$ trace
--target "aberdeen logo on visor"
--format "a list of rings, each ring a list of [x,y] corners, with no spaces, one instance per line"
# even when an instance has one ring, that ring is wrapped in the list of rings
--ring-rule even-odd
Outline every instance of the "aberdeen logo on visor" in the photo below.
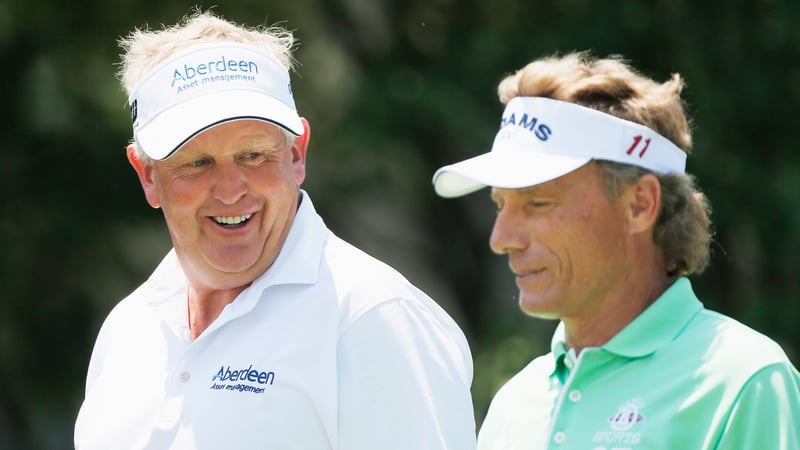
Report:
[[[286,68],[269,53],[247,44],[225,42],[197,45],[178,53],[159,64],[135,87],[129,101],[131,107],[134,137],[147,155],[154,159],[166,159],[192,138],[210,127],[233,120],[252,119],[267,121],[298,136],[303,134],[304,130],[292,96],[289,73]]]
[[[513,189],[532,186],[552,180],[579,168],[592,160],[604,160],[640,166],[657,173],[685,173],[686,153],[652,129],[596,110],[571,103],[540,97],[516,97],[506,104],[500,127],[490,152],[439,169],[433,177],[435,192],[444,197],[458,197],[488,186]]]

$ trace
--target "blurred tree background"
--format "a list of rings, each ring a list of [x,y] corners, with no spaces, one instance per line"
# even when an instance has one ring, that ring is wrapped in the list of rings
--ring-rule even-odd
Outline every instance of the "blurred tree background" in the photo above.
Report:
[[[485,151],[490,146],[502,110],[494,91],[500,79],[538,56],[587,49],[598,55],[621,54],[648,75],[662,81],[677,71],[687,80],[686,96],[694,120],[695,149],[687,164],[712,202],[717,232],[711,269],[694,280],[696,291],[707,306],[730,315],[778,340],[796,364],[800,362],[800,271],[800,171],[797,130],[800,107],[800,3],[787,0],[706,1],[674,0],[595,2],[588,0],[531,1],[513,0],[237,0],[214,8],[224,18],[251,25],[283,24],[299,37],[294,88],[299,109],[313,125],[306,187],[329,226],[340,235],[398,268],[450,311],[468,335],[475,359],[474,403],[479,424],[497,387],[533,357],[547,351],[554,323],[523,317],[517,308],[515,287],[504,258],[491,254],[487,244],[494,214],[486,191],[453,201],[435,197],[429,180],[437,167]],[[79,0],[75,2],[4,0],[0,5],[0,182],[3,190],[0,251],[0,449],[71,449],[72,425],[80,403],[87,363],[96,333],[109,309],[147,277],[170,246],[160,213],[148,207],[123,151],[131,134],[126,101],[116,79],[117,39],[134,28],[171,24],[193,9],[186,1]]]

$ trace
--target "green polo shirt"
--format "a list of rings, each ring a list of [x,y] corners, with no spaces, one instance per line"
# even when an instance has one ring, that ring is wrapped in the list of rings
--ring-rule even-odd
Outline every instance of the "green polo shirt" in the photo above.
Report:
[[[576,359],[565,347],[563,323],[557,328],[552,343],[552,352],[533,361],[504,385],[493,399],[478,437],[478,450],[546,449],[615,450],[658,449],[687,450],[709,449],[800,450],[800,376],[777,343],[727,316],[705,309],[693,292],[688,278],[680,278],[653,304],[604,346],[584,349]]]

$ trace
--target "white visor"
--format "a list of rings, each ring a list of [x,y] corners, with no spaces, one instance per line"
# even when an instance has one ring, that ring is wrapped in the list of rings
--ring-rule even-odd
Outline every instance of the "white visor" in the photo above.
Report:
[[[604,160],[639,166],[657,173],[685,173],[686,153],[670,141],[648,127],[579,105],[543,97],[517,97],[508,102],[503,114],[501,124],[490,152],[441,168],[434,174],[433,181],[435,192],[442,197],[458,197],[488,186],[510,189],[515,189],[533,186],[555,179],[579,168],[592,160]]]
[[[211,127],[226,122],[245,119],[255,119],[270,122],[298,136],[303,134],[304,129],[293,100],[288,70],[270,54],[253,46],[238,43],[227,42],[196,45],[169,58],[158,65],[135,87],[129,101],[132,116],[134,137],[147,155],[156,160],[166,159],[193,137]]]

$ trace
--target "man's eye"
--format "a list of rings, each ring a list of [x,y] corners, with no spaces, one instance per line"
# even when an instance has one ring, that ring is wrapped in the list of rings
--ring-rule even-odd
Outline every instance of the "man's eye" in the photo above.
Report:
[[[255,161],[259,160],[263,158],[263,153],[259,152],[248,152],[241,155],[240,156],[240,160],[245,161]]]
[[[200,160],[195,160],[190,162],[190,166],[193,167],[201,167],[205,166],[210,162],[206,159],[198,159]]]
[[[528,202],[528,207],[531,209],[535,210],[539,210],[551,207],[552,206],[552,202],[543,200],[534,200],[536,201],[532,201]]]

